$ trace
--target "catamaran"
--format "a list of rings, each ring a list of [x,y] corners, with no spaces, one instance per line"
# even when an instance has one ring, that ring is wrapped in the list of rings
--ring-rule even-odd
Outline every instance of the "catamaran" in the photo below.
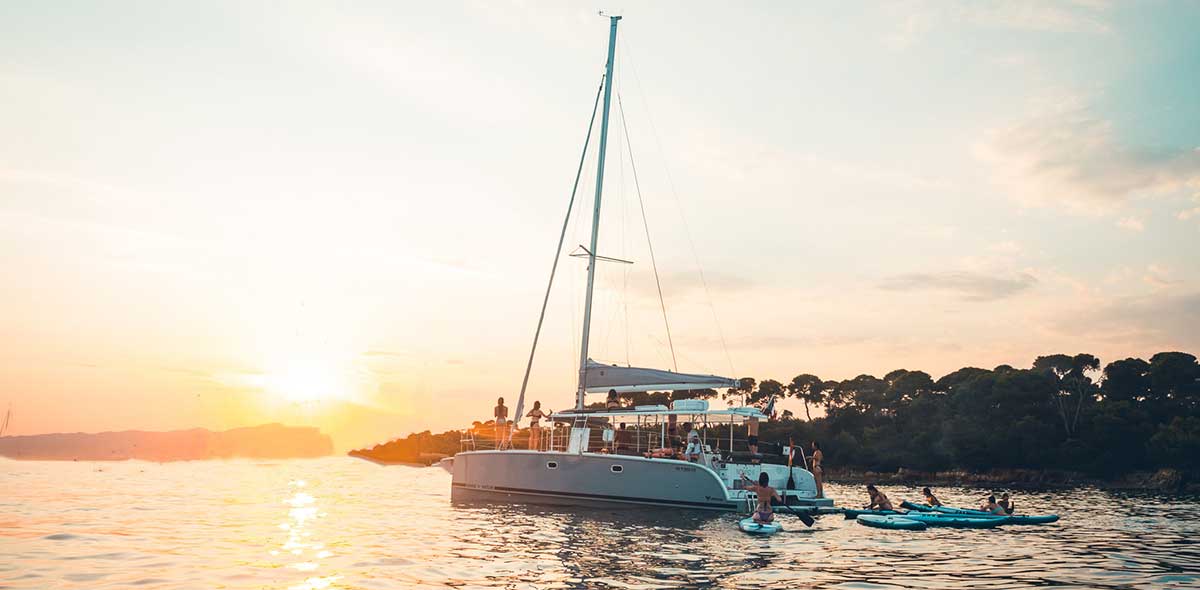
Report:
[[[464,449],[442,463],[452,474],[452,499],[584,505],[653,506],[722,511],[743,511],[754,504],[754,493],[744,485],[745,477],[755,481],[765,472],[787,506],[832,506],[832,501],[819,496],[813,475],[805,468],[803,453],[791,447],[757,441],[752,427],[770,417],[757,407],[710,408],[707,400],[681,393],[671,404],[653,404],[625,407],[610,403],[601,409],[586,407],[587,393],[607,393],[611,397],[640,392],[689,392],[737,387],[737,381],[728,377],[597,363],[588,356],[596,261],[616,260],[597,255],[604,172],[612,94],[615,47],[620,16],[611,16],[605,72],[592,114],[603,97],[590,244],[585,250],[588,266],[575,408],[550,415],[552,427],[535,450],[513,450],[511,431],[499,431],[496,448],[484,449],[470,432],[464,438]],[[565,221],[514,416],[520,420],[534,355],[567,228]],[[577,190],[591,136],[590,126],[576,177]]]

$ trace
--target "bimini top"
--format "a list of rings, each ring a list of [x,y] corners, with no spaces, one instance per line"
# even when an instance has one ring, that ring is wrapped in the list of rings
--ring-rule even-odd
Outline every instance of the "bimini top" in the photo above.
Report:
[[[586,366],[585,385],[587,393],[603,393],[614,390],[619,393],[650,391],[667,391],[730,388],[738,387],[738,380],[712,375],[679,373],[657,369],[608,365],[588,359]]]
[[[654,416],[660,417],[673,415],[695,417],[701,416],[713,418],[716,422],[733,422],[740,423],[753,418],[765,421],[769,418],[756,407],[739,407],[709,410],[706,401],[703,407],[691,404],[681,404],[677,402],[673,408],[663,405],[640,406],[609,409],[581,410],[572,409],[553,413],[551,419],[559,420],[600,417],[611,418],[649,417]],[[691,402],[704,400],[679,400]]]

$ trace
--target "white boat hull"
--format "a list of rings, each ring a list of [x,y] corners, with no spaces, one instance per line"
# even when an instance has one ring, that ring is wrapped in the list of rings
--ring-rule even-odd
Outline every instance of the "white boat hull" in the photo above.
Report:
[[[746,511],[745,491],[730,489],[717,473],[705,466],[672,459],[656,459],[599,453],[575,453],[508,450],[504,451],[473,451],[456,454],[452,467],[452,499],[459,501],[477,500],[578,505],[661,506],[686,509],[723,511]],[[819,505],[832,504],[827,499],[809,500],[794,492],[795,504]]]

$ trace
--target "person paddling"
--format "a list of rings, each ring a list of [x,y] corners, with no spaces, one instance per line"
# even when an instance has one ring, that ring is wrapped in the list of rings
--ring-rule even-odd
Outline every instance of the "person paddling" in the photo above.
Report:
[[[925,487],[922,491],[927,505],[936,507],[937,506],[943,506],[939,499],[934,495],[929,487]]]
[[[757,507],[752,519],[758,523],[763,524],[772,522],[773,518],[773,509],[771,503],[773,499],[782,502],[782,499],[777,492],[773,488],[769,486],[769,477],[767,473],[763,472],[759,474],[757,486],[743,472],[740,477],[748,483],[745,489],[757,493]]]
[[[868,484],[866,488],[870,498],[870,503],[864,508],[870,510],[874,509],[882,511],[894,511],[894,507],[889,498],[884,493],[880,491],[872,484]]]
[[[997,503],[994,495],[990,495],[987,499],[981,506],[981,510],[994,515],[1006,515],[1005,509]]]

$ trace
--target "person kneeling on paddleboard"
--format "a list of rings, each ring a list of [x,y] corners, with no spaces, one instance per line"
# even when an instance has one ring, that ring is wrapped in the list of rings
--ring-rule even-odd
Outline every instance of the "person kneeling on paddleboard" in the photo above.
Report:
[[[894,507],[887,496],[880,491],[872,484],[868,484],[866,488],[870,498],[870,503],[864,508],[870,510],[893,511]]]
[[[782,498],[778,494],[773,488],[769,486],[769,475],[764,472],[759,474],[758,483],[757,485],[742,472],[741,478],[750,484],[745,489],[757,493],[757,507],[753,516],[754,521],[760,523],[767,523],[772,522],[773,518],[772,500],[776,499],[782,502]]]
[[[937,506],[943,506],[939,499],[934,495],[929,487],[925,487],[922,491],[927,505],[936,507]]]
[[[1015,511],[1015,504],[1010,500],[1010,496],[1008,492],[1003,492],[1000,499],[997,503],[1004,510],[1005,514],[1012,515]]]

